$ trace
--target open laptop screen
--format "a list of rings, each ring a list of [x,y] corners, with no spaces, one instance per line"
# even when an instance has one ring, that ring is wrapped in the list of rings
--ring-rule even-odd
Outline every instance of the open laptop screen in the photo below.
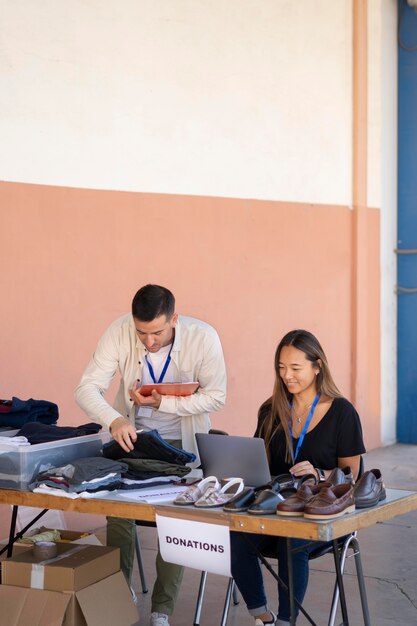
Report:
[[[264,440],[259,438],[216,434],[196,433],[197,445],[204,477],[213,475],[220,479],[234,477],[241,477],[247,486],[258,487],[268,482],[271,478],[266,453]]]

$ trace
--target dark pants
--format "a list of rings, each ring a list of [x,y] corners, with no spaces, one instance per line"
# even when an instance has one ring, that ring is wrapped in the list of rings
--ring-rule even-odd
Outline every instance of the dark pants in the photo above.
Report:
[[[172,615],[182,582],[184,568],[179,565],[166,562],[163,560],[158,549],[156,560],[156,571],[157,575],[152,594],[152,612],[157,612]],[[134,560],[136,533],[137,531],[135,521],[127,519],[107,517],[107,545],[120,548],[121,560],[121,569],[130,585]],[[182,441],[170,441],[168,445],[181,449]]]
[[[261,553],[268,545],[268,555],[274,549],[278,562],[278,575],[288,587],[287,537],[272,537],[260,535],[231,532],[231,567],[232,575],[245,601],[250,614],[254,616],[260,615],[268,610],[266,594],[265,593],[261,565],[255,549],[248,543],[247,538]],[[291,539],[292,549],[306,545],[305,549],[293,554],[292,560],[293,564],[294,596],[302,604],[306,592],[309,574],[309,554],[321,544],[298,539]],[[278,618],[288,622],[290,618],[290,609],[288,592],[282,586],[278,584]],[[298,615],[298,610],[296,606],[296,615]]]

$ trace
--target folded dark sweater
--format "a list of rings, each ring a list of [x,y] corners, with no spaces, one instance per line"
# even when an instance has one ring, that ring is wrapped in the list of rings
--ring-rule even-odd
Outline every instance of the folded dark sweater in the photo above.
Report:
[[[18,431],[17,435],[25,436],[31,444],[37,444],[52,441],[98,433],[102,427],[96,423],[89,423],[74,427],[72,426],[60,426],[43,424],[38,422],[28,422]]]

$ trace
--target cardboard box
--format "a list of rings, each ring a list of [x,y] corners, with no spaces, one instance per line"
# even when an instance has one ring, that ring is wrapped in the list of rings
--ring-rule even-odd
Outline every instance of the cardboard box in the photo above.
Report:
[[[95,534],[77,531],[57,529],[59,531],[61,538],[60,542],[66,543],[70,542],[79,544],[92,545],[103,545],[102,543]],[[51,531],[56,529],[42,527],[33,529],[23,537],[32,537],[41,533]],[[24,540],[17,540],[16,545],[32,546],[31,544],[23,541]]]
[[[29,550],[32,550],[32,546],[18,545],[15,544],[13,547],[13,554],[16,555],[21,554]],[[0,584],[2,580],[2,562],[7,559],[7,550],[0,555]],[[7,545],[4,543],[0,543],[0,550],[4,548]]]
[[[50,560],[38,561],[35,557],[31,549],[4,561],[2,565],[2,583],[6,585],[54,591],[78,591],[119,571],[120,567],[120,552],[118,548],[99,546],[58,543],[58,555]]]
[[[2,619],[1,623],[10,626],[102,626],[110,624],[120,626],[131,626],[137,623],[139,619],[138,611],[134,604],[123,574],[119,572],[77,592],[63,592],[43,591],[12,586],[0,585],[0,599]]]
[[[32,546],[23,544],[19,544],[19,546],[16,542],[13,546],[13,556],[16,556],[23,553],[29,551],[27,550],[32,550]],[[7,560],[7,551],[4,552],[4,553],[0,555],[0,562],[5,560],[6,558]],[[1,550],[8,544],[3,542],[4,543],[0,543],[0,550]]]

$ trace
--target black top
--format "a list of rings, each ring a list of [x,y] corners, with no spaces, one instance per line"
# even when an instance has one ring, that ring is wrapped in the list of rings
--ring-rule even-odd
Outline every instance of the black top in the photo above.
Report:
[[[296,462],[308,460],[313,466],[327,470],[337,467],[339,458],[360,455],[366,452],[363,441],[361,424],[359,416],[352,404],[344,398],[335,398],[330,407],[318,424],[309,432],[305,435],[303,443],[297,457]],[[281,428],[271,440],[270,445],[271,458],[270,465],[270,471],[273,476],[283,473],[287,473],[293,463],[286,463],[285,458],[286,441],[284,432]],[[255,437],[260,437],[260,429],[270,409],[267,407],[260,411]],[[299,439],[293,438],[294,454]]]

